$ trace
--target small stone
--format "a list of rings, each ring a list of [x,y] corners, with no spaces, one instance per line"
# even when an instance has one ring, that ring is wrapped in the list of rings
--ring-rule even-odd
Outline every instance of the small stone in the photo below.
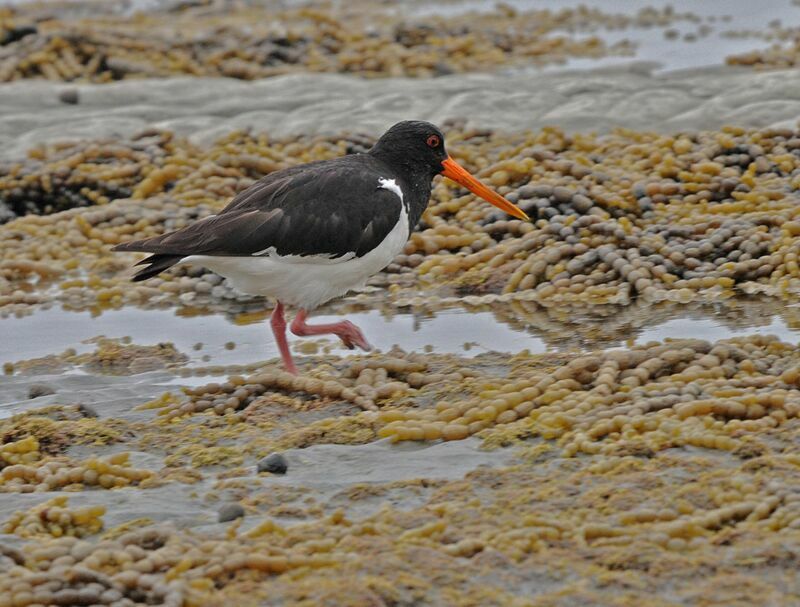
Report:
[[[34,399],[46,395],[55,394],[55,389],[50,386],[46,384],[34,384],[29,387],[28,394],[28,399]]]
[[[242,505],[238,503],[230,503],[221,507],[218,512],[218,522],[222,523],[234,520],[245,516],[245,511]]]
[[[454,73],[454,71],[447,63],[443,62],[439,62],[433,66],[433,71],[435,76],[443,76],[450,75]]]
[[[67,104],[74,105],[79,103],[79,94],[77,89],[65,89],[60,92],[58,96],[59,100],[63,103]]]
[[[258,472],[268,472],[274,474],[285,474],[288,469],[288,463],[284,457],[284,456],[278,453],[273,453],[263,458],[258,462],[257,467]]]

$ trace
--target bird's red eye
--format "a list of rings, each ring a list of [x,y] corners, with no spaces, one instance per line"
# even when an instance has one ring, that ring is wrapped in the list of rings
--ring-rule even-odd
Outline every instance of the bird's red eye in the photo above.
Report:
[[[434,148],[438,147],[440,143],[440,138],[436,135],[431,135],[427,138],[426,142],[429,147]]]

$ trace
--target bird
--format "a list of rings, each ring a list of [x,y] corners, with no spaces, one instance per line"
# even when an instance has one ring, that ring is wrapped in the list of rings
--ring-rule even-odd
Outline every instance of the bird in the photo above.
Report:
[[[235,290],[276,299],[269,322],[286,372],[298,374],[287,343],[285,305],[298,308],[289,328],[296,336],[335,334],[347,348],[368,351],[372,348],[359,328],[349,320],[323,324],[308,324],[309,313],[324,303],[364,286],[369,277],[385,268],[401,252],[429,202],[434,178],[442,174],[513,217],[529,220],[522,210],[480,182],[447,153],[443,132],[430,122],[408,120],[392,125],[368,151],[272,171],[233,198],[218,214],[208,216],[180,229],[150,238],[117,244],[113,250],[149,253],[132,279],[137,282],[153,277],[178,263],[203,266],[226,278]]]

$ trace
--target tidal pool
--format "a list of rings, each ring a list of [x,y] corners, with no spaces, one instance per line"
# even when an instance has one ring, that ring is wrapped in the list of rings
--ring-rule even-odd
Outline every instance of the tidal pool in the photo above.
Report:
[[[468,356],[488,351],[517,352],[527,349],[531,352],[602,349],[671,338],[698,338],[710,341],[754,334],[775,334],[783,341],[794,343],[800,340],[800,325],[791,318],[795,308],[755,301],[725,306],[623,308],[606,316],[589,313],[583,314],[509,305],[472,310],[460,307],[431,311],[416,311],[376,309],[342,312],[333,307],[313,317],[316,322],[333,322],[346,316],[360,326],[374,347],[383,352],[397,346],[406,351],[450,353]],[[237,365],[267,360],[279,356],[265,315],[253,315],[244,321],[224,314],[186,315],[179,311],[127,307],[93,316],[89,311],[75,312],[54,308],[34,310],[29,316],[0,318],[0,334],[4,336],[0,364],[60,353],[69,348],[85,353],[95,348],[89,340],[101,336],[113,339],[127,337],[134,343],[144,345],[170,341],[190,358],[190,365]],[[334,337],[316,341],[319,347],[338,355],[350,352]],[[290,336],[290,343],[295,347],[314,340]]]

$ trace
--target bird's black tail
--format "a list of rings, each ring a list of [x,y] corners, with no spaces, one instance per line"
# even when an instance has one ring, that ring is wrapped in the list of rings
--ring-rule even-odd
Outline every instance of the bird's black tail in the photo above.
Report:
[[[185,255],[172,252],[157,252],[159,241],[163,239],[163,235],[157,237],[135,241],[121,243],[113,247],[113,251],[132,251],[153,253],[151,255],[139,261],[136,265],[145,267],[140,268],[132,278],[133,281],[138,282],[153,277],[179,262]]]
[[[137,263],[136,265],[145,265],[145,267],[139,269],[132,279],[136,282],[142,281],[155,276],[165,270],[179,262],[184,257],[180,255],[162,254],[153,254]]]

